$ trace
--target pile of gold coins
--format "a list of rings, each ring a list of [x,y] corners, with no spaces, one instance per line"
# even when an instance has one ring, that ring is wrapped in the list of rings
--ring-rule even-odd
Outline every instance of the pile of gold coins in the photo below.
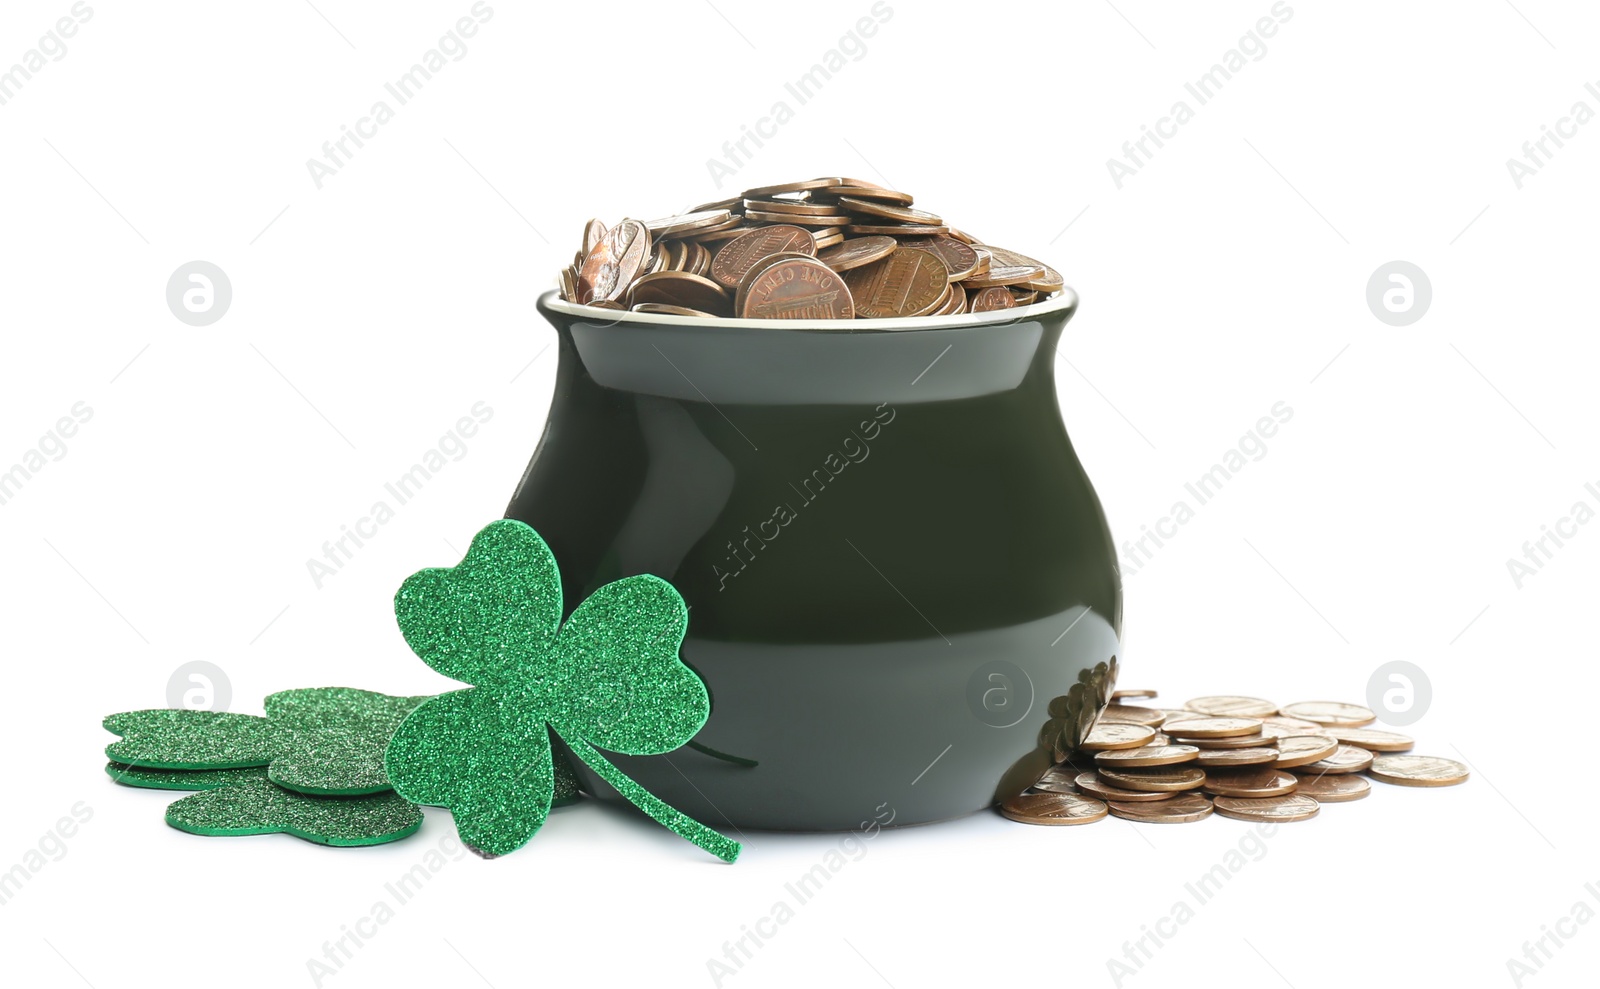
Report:
[[[624,219],[609,228],[598,220],[588,222],[573,264],[559,273],[561,299],[600,308],[679,316],[784,319],[839,319],[935,316],[1003,310],[1047,299],[1063,288],[1063,275],[1030,257],[984,243],[946,223],[941,216],[913,207],[913,196],[857,179],[827,177],[750,189],[738,197],[697,206],[683,214],[647,221]]]
[[[1322,803],[1356,801],[1369,795],[1369,778],[1401,786],[1436,787],[1466,782],[1469,768],[1456,760],[1411,754],[1413,739],[1400,733],[1367,728],[1377,717],[1365,706],[1333,701],[1310,701],[1284,705],[1245,696],[1210,696],[1193,699],[1177,710],[1139,706],[1122,701],[1155,698],[1154,690],[1119,690],[1083,743],[1024,793],[1000,804],[1001,814],[1020,823],[1047,825],[1086,824],[1112,816],[1143,823],[1190,823],[1215,814],[1246,821],[1284,823],[1315,818]]]

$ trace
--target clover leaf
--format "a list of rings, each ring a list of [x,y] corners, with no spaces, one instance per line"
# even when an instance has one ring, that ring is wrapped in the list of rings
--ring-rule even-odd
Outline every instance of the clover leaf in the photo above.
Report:
[[[358,846],[380,844],[405,838],[419,829],[423,820],[420,808],[392,792],[358,796],[333,797],[304,795],[278,786],[263,778],[199,792],[171,803],[167,809],[166,822],[174,828],[199,835],[228,836],[286,833],[315,843],[337,846]]]
[[[740,846],[665,804],[607,760],[600,750],[636,755],[664,754],[686,744],[709,718],[710,702],[704,684],[677,656],[687,625],[687,609],[674,587],[657,577],[639,574],[600,587],[561,624],[562,590],[556,561],[542,538],[523,522],[502,519],[480,530],[459,566],[419,571],[402,584],[394,603],[401,634],[417,655],[438,672],[472,686],[427,700],[407,717],[389,742],[385,771],[405,799],[450,808],[464,843],[489,857],[521,848],[544,823],[554,790],[549,732],[554,731],[577,757],[641,809],[678,834],[731,863]]]

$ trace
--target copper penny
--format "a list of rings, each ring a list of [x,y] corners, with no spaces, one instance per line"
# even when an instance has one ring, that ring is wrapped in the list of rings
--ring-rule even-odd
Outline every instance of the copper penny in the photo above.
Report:
[[[1182,738],[1199,738],[1203,739],[1252,735],[1260,734],[1260,721],[1249,718],[1227,717],[1206,717],[1164,726],[1168,734]]]
[[[852,213],[872,218],[887,219],[905,223],[929,225],[944,225],[944,220],[936,214],[887,202],[879,202],[867,199],[841,195],[837,201],[839,205]]]
[[[1202,753],[1198,748],[1186,745],[1146,745],[1134,748],[1101,751],[1095,755],[1096,766],[1113,768],[1124,767],[1147,767],[1182,764],[1195,761]]]
[[[972,275],[978,267],[979,261],[977,253],[969,246],[951,237],[942,235],[929,237],[902,237],[898,239],[899,246],[903,248],[929,251],[939,256],[945,263],[950,272],[950,281],[959,281]]]
[[[949,227],[942,225],[905,224],[881,223],[877,224],[852,223],[843,228],[846,233],[854,235],[928,236],[948,234]]]
[[[1125,789],[1155,792],[1171,792],[1195,789],[1207,784],[1208,772],[1192,766],[1166,766],[1162,767],[1119,769],[1101,767],[1097,769],[1101,781],[1113,786]]]
[[[1278,706],[1274,702],[1246,696],[1232,695],[1217,695],[1194,698],[1185,703],[1186,708],[1210,717],[1240,717],[1257,719],[1278,714]]]
[[[743,291],[740,315],[746,318],[797,319],[849,319],[855,316],[852,294],[841,276],[813,257],[783,259],[765,268]]]
[[[1374,757],[1373,752],[1354,746],[1338,744],[1333,754],[1321,760],[1296,767],[1295,772],[1310,775],[1354,773],[1367,769],[1373,765]]]
[[[1218,796],[1260,798],[1280,796],[1294,793],[1299,782],[1293,774],[1269,768],[1252,768],[1208,770],[1204,786],[1205,792]]]
[[[1273,765],[1277,768],[1291,768],[1309,765],[1327,758],[1335,753],[1339,743],[1330,737],[1319,735],[1291,735],[1277,739],[1279,755],[1277,760]]]
[[[651,237],[645,225],[637,220],[625,219],[606,232],[594,249],[588,253],[580,270],[578,282],[579,302],[588,303],[597,300],[616,301],[650,261],[651,253]]]
[[[816,251],[814,239],[808,230],[795,226],[781,224],[755,229],[725,244],[715,255],[710,270],[711,278],[724,287],[736,289],[743,277],[755,263],[768,256],[781,253],[798,253],[813,257]]]
[[[1275,764],[1279,755],[1277,748],[1259,747],[1248,747],[1233,749],[1198,750],[1197,764],[1206,769],[1269,765]]]
[[[714,313],[727,312],[729,308],[727,293],[716,283],[705,277],[678,270],[667,270],[643,276],[635,281],[629,293],[630,304],[657,303]]]
[[[1329,727],[1359,727],[1367,725],[1376,720],[1376,715],[1369,709],[1360,705],[1334,701],[1306,701],[1283,706],[1281,715],[1311,721]]]
[[[994,287],[974,291],[969,296],[969,308],[972,313],[987,312],[1011,308],[1016,306],[1014,297],[1005,289],[1001,287]]]
[[[606,225],[597,219],[591,219],[586,225],[582,241],[582,250],[580,254],[586,256],[604,236],[607,230]]]
[[[1140,823],[1189,823],[1205,819],[1213,813],[1213,802],[1200,794],[1185,793],[1168,800],[1156,802],[1132,802],[1108,801],[1108,811],[1112,816]]]
[[[1034,825],[1074,825],[1091,823],[1105,818],[1108,813],[1107,805],[1102,801],[1075,793],[1044,792],[1018,795],[1001,803],[1000,813],[1011,820]]]
[[[1309,776],[1300,778],[1296,792],[1316,799],[1319,803],[1336,802],[1347,802],[1361,799],[1369,795],[1372,789],[1369,781],[1360,774]]]
[[[937,256],[923,251],[896,251],[884,259],[850,270],[843,276],[855,299],[858,315],[870,318],[887,318],[918,315],[933,310],[942,299],[949,282],[947,266]]]
[[[1266,798],[1246,798],[1219,796],[1214,802],[1214,809],[1218,815],[1244,821],[1282,823],[1307,820],[1316,816],[1320,809],[1317,800],[1306,795],[1296,794]]]
[[[1159,710],[1140,706],[1128,705],[1113,702],[1104,709],[1099,719],[1100,723],[1117,723],[1140,724],[1158,728],[1165,720],[1165,714]]]
[[[1101,780],[1097,773],[1092,771],[1081,771],[1071,781],[1078,791],[1103,800],[1113,800],[1127,802],[1148,802],[1172,799],[1178,791],[1138,791],[1112,786]],[[1034,786],[1038,789],[1045,789],[1045,779]]]

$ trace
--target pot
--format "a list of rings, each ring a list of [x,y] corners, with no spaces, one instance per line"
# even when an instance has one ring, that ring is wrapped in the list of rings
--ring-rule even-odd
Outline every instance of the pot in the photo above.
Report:
[[[715,828],[838,831],[924,823],[967,815],[1022,791],[1094,723],[1115,682],[1121,611],[1120,577],[1107,521],[1060,418],[1054,373],[1056,345],[1078,302],[1070,289],[1043,303],[982,314],[890,320],[821,321],[705,319],[602,310],[542,295],[536,307],[558,332],[560,365],[545,430],[506,513],[541,532],[559,562],[568,611],[602,583],[645,572],[671,581],[691,609],[681,657],[705,680],[713,703],[709,720],[689,746],[660,757],[614,756],[622,770],[675,807]],[[574,759],[584,789],[604,799],[623,799]]]

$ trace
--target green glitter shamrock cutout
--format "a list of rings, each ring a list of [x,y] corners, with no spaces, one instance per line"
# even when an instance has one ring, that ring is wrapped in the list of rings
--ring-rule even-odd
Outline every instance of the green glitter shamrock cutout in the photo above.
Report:
[[[192,770],[269,766],[268,777],[278,785],[306,794],[355,796],[382,793],[391,787],[383,772],[383,751],[392,732],[426,696],[400,697],[354,688],[332,687],[286,690],[269,695],[264,701],[265,717],[227,712],[168,709],[121,712],[105,718],[103,727],[123,738],[107,747],[106,756],[117,763],[153,769]]]
[[[405,640],[422,660],[442,674],[473,686],[434,697],[414,710],[391,737],[386,756],[386,773],[400,795],[413,802],[450,808],[463,842],[488,858],[512,852],[530,840],[546,819],[553,792],[551,730],[584,763],[655,820],[702,848],[732,863],[741,846],[667,805],[617,768],[599,750],[635,755],[664,754],[688,743],[710,716],[710,699],[702,680],[677,657],[687,625],[686,605],[672,585],[653,575],[635,575],[602,586],[582,602],[563,625],[561,580],[555,559],[541,537],[522,521],[500,520],[479,531],[458,567],[421,570],[406,580],[395,597],[396,618]]]

